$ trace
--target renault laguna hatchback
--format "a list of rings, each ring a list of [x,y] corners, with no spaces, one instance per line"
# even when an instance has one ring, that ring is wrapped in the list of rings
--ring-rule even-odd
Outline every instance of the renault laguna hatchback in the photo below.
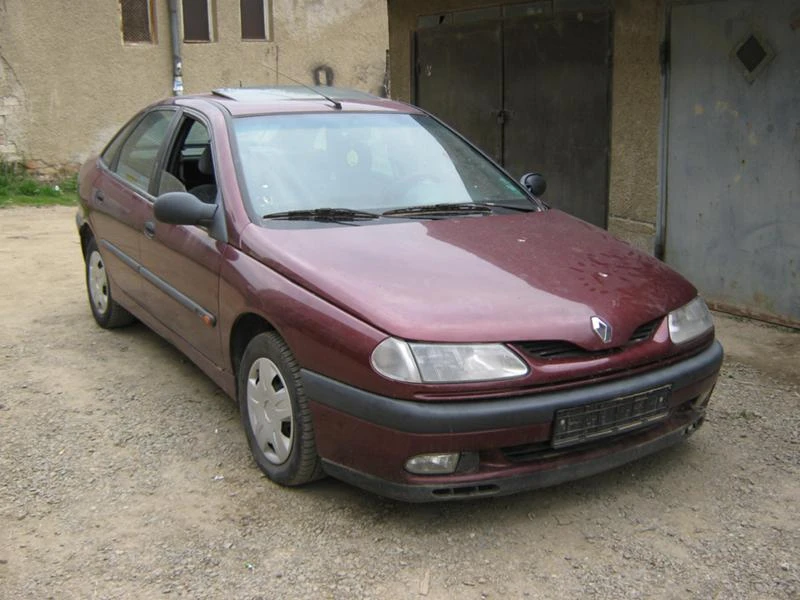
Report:
[[[280,87],[261,89],[222,89],[203,95],[170,98],[140,111],[80,173],[78,223],[91,311],[100,327],[116,328],[138,319],[180,349],[239,404],[244,432],[257,465],[273,482],[290,487],[307,483],[327,474],[382,495],[409,501],[435,501],[506,494],[551,485],[601,472],[681,442],[701,424],[724,357],[707,307],[691,284],[659,261],[540,201],[543,179],[531,173],[518,182],[438,119],[413,106],[346,90]]]

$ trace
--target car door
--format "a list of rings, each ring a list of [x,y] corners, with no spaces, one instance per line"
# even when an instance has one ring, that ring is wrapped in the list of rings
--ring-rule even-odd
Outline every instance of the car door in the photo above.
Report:
[[[126,126],[112,142],[100,158],[101,166],[89,200],[89,219],[108,273],[115,287],[138,303],[141,303],[141,278],[138,268],[140,257],[140,240],[152,198],[148,192],[163,144],[167,138],[176,111],[169,109],[157,109],[146,112]]]
[[[218,365],[222,363],[221,338],[217,322],[219,311],[219,276],[221,263],[226,244],[212,237],[207,229],[199,226],[166,224],[155,219],[153,205],[149,203],[145,208],[144,234],[141,239],[141,260],[144,271],[143,302],[150,313],[209,360]],[[209,126],[197,115],[183,113],[161,162],[157,176],[157,193],[176,191],[188,191],[209,202],[221,203],[222,199],[217,191]]]

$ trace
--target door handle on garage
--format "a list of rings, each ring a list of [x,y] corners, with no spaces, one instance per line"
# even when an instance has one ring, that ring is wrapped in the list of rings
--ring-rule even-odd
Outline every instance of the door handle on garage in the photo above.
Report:
[[[151,221],[145,222],[143,231],[145,236],[150,239],[154,239],[156,228],[155,223]]]

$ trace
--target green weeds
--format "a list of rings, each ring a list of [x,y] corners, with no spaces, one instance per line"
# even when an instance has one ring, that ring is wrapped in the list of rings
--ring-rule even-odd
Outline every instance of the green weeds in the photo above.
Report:
[[[12,206],[34,206],[77,205],[77,178],[73,175],[53,183],[39,182],[23,170],[0,163],[0,209]]]

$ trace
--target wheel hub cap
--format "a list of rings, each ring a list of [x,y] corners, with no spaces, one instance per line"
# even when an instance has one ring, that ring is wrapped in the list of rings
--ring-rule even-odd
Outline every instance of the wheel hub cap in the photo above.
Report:
[[[247,401],[249,421],[257,443],[265,458],[274,464],[281,464],[287,460],[291,451],[293,437],[292,406],[285,380],[275,364],[270,359],[260,358],[251,365],[247,381]]]
[[[108,283],[103,261],[98,251],[93,251],[89,258],[89,291],[91,300],[98,312],[105,313],[108,306]]]

